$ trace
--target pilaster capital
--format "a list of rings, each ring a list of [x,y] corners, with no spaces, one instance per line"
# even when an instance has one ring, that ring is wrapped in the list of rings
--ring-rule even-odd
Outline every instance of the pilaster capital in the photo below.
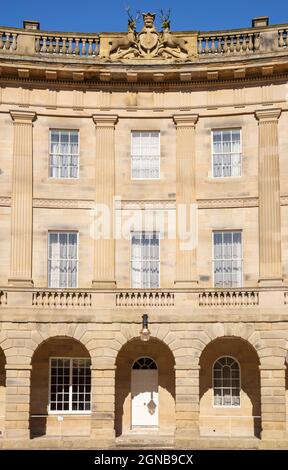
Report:
[[[256,119],[260,122],[270,122],[277,121],[281,115],[282,109],[278,108],[276,109],[270,109],[255,111],[255,115]]]
[[[195,126],[199,118],[199,115],[197,114],[191,114],[187,115],[174,115],[173,117],[174,123],[175,123],[177,127],[191,127],[195,128]]]
[[[32,365],[30,364],[17,364],[13,363],[9,364],[9,363],[5,365],[5,370],[32,370]]]
[[[111,127],[115,128],[114,127],[116,124],[118,120],[118,115],[102,115],[104,114],[97,115],[93,114],[92,117],[93,121],[96,126],[96,128]]]
[[[15,123],[27,124],[31,123],[31,125],[33,121],[36,120],[37,114],[36,112],[27,111],[15,110],[10,110],[10,115],[12,119]]]

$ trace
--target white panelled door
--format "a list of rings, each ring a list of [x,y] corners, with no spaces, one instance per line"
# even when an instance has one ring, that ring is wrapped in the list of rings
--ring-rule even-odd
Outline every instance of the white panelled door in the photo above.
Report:
[[[137,426],[147,427],[154,426],[158,426],[158,370],[144,369],[133,370],[132,371],[131,385],[132,407],[132,427]]]

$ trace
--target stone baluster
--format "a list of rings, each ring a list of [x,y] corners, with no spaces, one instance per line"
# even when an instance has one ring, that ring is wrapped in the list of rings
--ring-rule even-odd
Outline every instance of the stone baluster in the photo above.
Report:
[[[80,38],[76,38],[75,43],[75,55],[80,55],[79,39]]]
[[[11,223],[11,257],[10,264],[11,268],[9,284],[21,286],[29,286],[33,285],[32,276],[32,202],[33,176],[32,172],[33,166],[33,122],[36,117],[36,113],[24,111],[9,111],[13,120],[14,132],[13,155],[12,188]]]
[[[281,48],[283,48],[285,44],[284,38],[283,36],[284,30],[279,30],[278,35],[278,46]]]
[[[258,153],[259,165],[258,178],[259,198],[259,284],[263,286],[272,285],[282,285],[281,239],[280,195],[279,153],[278,150],[278,120],[281,113],[281,109],[268,109],[255,112],[259,123]]]
[[[236,51],[237,53],[241,52],[241,47],[240,38],[240,34],[237,34],[236,37]]]
[[[58,54],[60,53],[60,45],[59,43],[60,39],[61,38],[57,37],[55,39],[55,53]]]
[[[68,45],[69,43],[68,48],[68,54],[71,55],[73,54],[73,38],[69,38],[68,41]]]
[[[215,54],[216,50],[215,43],[215,37],[211,37],[211,53],[214,54]]]
[[[89,56],[93,55],[93,39],[88,39],[89,46],[88,47],[88,54]]]
[[[174,121],[177,127],[177,136],[176,143],[177,147],[176,154],[176,191],[177,223],[176,274],[175,284],[180,287],[189,287],[197,285],[196,244],[197,240],[196,225],[196,182],[195,177],[196,167],[195,132],[196,124],[198,119],[198,115],[174,115]],[[184,242],[184,233],[190,231],[190,238],[189,245]]]
[[[86,55],[86,39],[84,38],[82,38],[82,48],[81,55],[84,56]]]
[[[47,51],[47,37],[43,36],[42,41],[42,46],[41,51],[42,53],[46,53]]]
[[[249,52],[253,52],[253,34],[249,33],[248,36],[249,37],[248,48]]]
[[[93,287],[115,287],[115,244],[113,230],[113,199],[115,195],[115,146],[114,139],[115,127],[118,117],[114,115],[93,115],[93,120],[96,127],[96,148],[95,171],[96,179],[95,184],[96,188],[95,199],[96,210],[103,210],[103,215],[105,227],[100,237],[94,239],[94,275],[92,283]]]
[[[8,33],[6,33],[6,36],[5,49],[9,51],[10,49],[11,44],[10,41],[10,34]]]
[[[62,54],[65,55],[66,55],[67,51],[67,47],[66,42],[67,44],[67,39],[68,38],[64,37],[62,39]]]
[[[230,38],[230,42],[229,49],[230,53],[233,53],[234,51],[234,35],[231,35]]]
[[[53,43],[53,38],[51,35],[49,38],[49,42],[48,53],[53,54],[54,50]]]
[[[218,37],[218,41],[217,52],[220,54],[222,51],[222,37],[220,34]]]
[[[224,36],[223,52],[226,54],[227,53],[229,49],[228,48],[227,39],[228,41],[228,36]]]

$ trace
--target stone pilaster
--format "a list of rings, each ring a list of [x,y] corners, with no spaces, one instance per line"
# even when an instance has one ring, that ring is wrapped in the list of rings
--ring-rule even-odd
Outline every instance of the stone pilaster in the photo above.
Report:
[[[103,441],[105,445],[114,443],[115,437],[114,423],[115,419],[115,367],[108,369],[95,368],[92,364],[91,369],[91,377],[92,391],[91,389],[92,403],[91,430],[91,438],[96,439],[96,442]]]
[[[103,235],[94,239],[94,270],[92,286],[98,288],[104,288],[115,287],[115,243],[113,233],[113,215],[114,211],[113,206],[113,199],[115,195],[115,144],[114,140],[115,126],[118,118],[114,115],[93,115],[93,120],[96,126],[96,142],[95,179],[96,192],[95,195],[95,207],[97,215],[102,214],[101,218],[103,222]]]
[[[280,109],[265,110],[257,111],[256,116],[259,122],[259,169],[258,173],[259,187],[259,284],[263,286],[268,285],[278,285],[282,283],[281,246],[281,228],[280,205],[280,186],[279,163],[278,140],[278,119],[281,113]]]
[[[195,129],[198,118],[198,115],[174,115],[174,121],[177,127],[177,136],[176,141],[177,145],[176,156],[176,216],[177,220],[176,224],[177,228],[176,265],[176,275],[175,284],[179,287],[192,287],[197,285],[197,270],[196,247],[196,232],[197,228],[196,223],[196,172]],[[190,232],[192,228],[192,232],[190,236],[186,232]]]
[[[192,365],[189,367],[185,367],[175,366],[176,392],[175,406],[176,416],[176,425],[175,440],[183,441],[191,439],[197,439],[199,436],[199,371],[200,367],[197,365]]]
[[[30,379],[32,366],[23,364],[8,364],[5,366],[6,372],[6,399],[5,428],[5,438],[10,439],[29,439],[29,420],[30,398]]]
[[[18,111],[10,111],[14,127],[13,160],[12,183],[11,231],[11,255],[9,284],[19,286],[29,286],[33,285],[32,274],[32,205],[33,183],[33,122],[36,117],[36,112]]]
[[[262,431],[261,435],[262,439],[280,439],[284,437],[286,432],[286,399],[285,394],[286,390],[285,385],[285,373],[286,371],[284,366],[266,366],[260,365],[261,381],[261,405],[262,427]]]

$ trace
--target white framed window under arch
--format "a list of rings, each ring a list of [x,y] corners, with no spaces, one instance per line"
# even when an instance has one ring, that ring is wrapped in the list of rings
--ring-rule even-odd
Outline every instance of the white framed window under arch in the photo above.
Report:
[[[221,356],[213,362],[212,373],[213,397],[213,407],[240,407],[241,378],[241,368],[238,360],[231,356]]]

